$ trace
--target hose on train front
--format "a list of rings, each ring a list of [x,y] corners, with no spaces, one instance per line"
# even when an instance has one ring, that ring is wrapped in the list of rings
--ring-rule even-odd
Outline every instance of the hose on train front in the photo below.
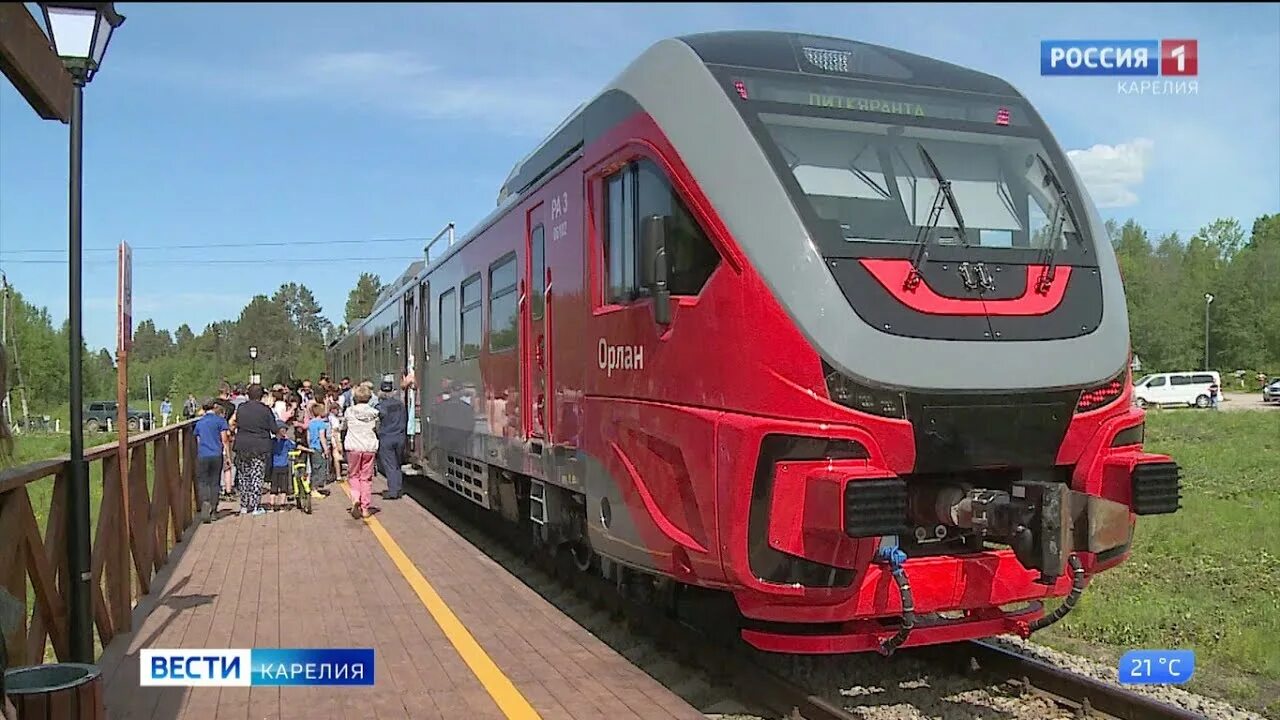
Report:
[[[905,553],[895,545],[887,546],[883,545],[877,550],[876,561],[889,565],[892,576],[899,590],[902,608],[902,621],[896,634],[880,644],[878,651],[883,656],[890,656],[906,641],[916,622],[913,598],[908,580],[903,566],[906,558]]]
[[[1068,614],[1075,606],[1086,587],[1086,578],[1082,564],[1077,555],[1071,554],[1068,559],[1073,575],[1073,585],[1071,591],[1060,606],[1051,614],[1031,622],[1028,627],[1031,632],[1037,631],[1056,623]]]

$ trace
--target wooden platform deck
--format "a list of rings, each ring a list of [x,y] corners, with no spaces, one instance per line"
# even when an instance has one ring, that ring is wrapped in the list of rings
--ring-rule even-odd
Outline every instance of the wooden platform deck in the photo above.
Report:
[[[353,520],[341,485],[308,516],[295,510],[254,517],[233,515],[192,529],[135,613],[134,631],[111,642],[102,659],[109,716],[116,719],[201,720],[288,718],[323,719],[517,718],[633,720],[703,718],[702,714],[573,622],[411,499],[383,501],[378,478],[373,502],[381,510],[369,520]],[[375,648],[376,685],[370,687],[140,688],[140,648],[255,648]]]

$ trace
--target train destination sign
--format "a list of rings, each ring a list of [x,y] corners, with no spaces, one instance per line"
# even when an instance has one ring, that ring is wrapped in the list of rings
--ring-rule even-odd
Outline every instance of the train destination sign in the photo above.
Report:
[[[927,95],[916,92],[901,92],[852,83],[816,83],[811,81],[745,77],[733,79],[732,84],[738,95],[749,101],[774,102],[818,108],[890,114],[916,118],[945,119],[988,123],[996,125],[1025,126],[1029,124],[1027,114],[1008,103],[980,101],[960,101],[942,96]]]

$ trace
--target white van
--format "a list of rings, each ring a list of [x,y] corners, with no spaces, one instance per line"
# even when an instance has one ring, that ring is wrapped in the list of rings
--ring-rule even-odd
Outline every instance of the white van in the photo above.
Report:
[[[1134,401],[1139,407],[1171,405],[1184,405],[1205,408],[1209,407],[1213,399],[1222,401],[1219,373],[1213,371],[1198,372],[1159,373],[1145,376],[1134,384]],[[1213,398],[1213,390],[1217,390],[1217,397]]]

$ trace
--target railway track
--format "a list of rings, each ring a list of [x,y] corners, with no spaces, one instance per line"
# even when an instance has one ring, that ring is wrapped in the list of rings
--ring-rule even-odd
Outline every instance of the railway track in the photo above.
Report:
[[[868,716],[856,712],[858,700],[843,697],[828,686],[815,687],[804,668],[811,663],[849,664],[849,676],[858,677],[858,663],[885,663],[884,659],[858,656],[819,657],[785,660],[750,649],[738,638],[736,629],[709,619],[726,617],[722,605],[695,606],[692,623],[660,610],[661,604],[626,596],[607,580],[577,571],[569,558],[552,559],[544,554],[533,554],[511,527],[473,509],[470,504],[422,477],[420,483],[406,484],[411,496],[453,529],[578,622],[591,613],[606,615],[617,633],[636,640],[628,647],[614,648],[630,660],[653,659],[646,642],[678,667],[666,669],[669,679],[705,674],[710,691],[679,693],[698,696],[697,706],[738,706],[727,715],[784,718],[788,720],[863,720]],[[1018,695],[1033,696],[1061,708],[1060,717],[1098,717],[1125,720],[1201,720],[1207,716],[1073,672],[986,641],[901,650],[898,657],[917,661],[947,674],[974,677]],[[604,639],[600,626],[587,628]],[[662,681],[652,670],[637,664]]]
[[[934,655],[937,663],[961,663],[966,666],[1002,676],[1032,692],[1048,697],[1063,706],[1085,715],[1098,715],[1125,720],[1202,720],[1207,716],[1176,706],[1161,702],[1118,686],[1065,670],[1051,664],[999,646],[988,641],[973,641],[939,648],[927,648],[917,652]]]

